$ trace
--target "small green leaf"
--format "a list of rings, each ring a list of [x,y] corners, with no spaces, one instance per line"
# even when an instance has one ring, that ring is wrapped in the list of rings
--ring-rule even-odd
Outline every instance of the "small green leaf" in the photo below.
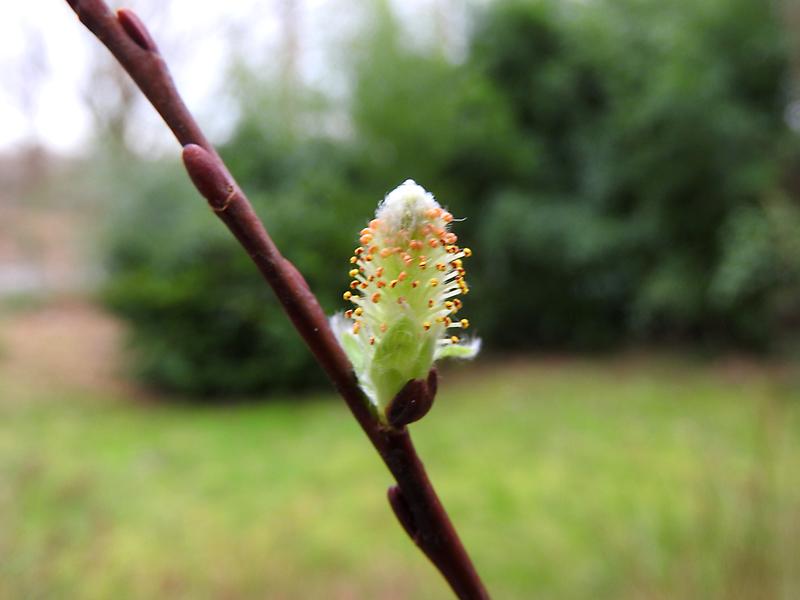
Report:
[[[452,344],[441,346],[436,350],[435,359],[446,358],[455,358],[470,359],[476,356],[480,348],[479,340],[476,340],[468,345]]]
[[[403,317],[390,327],[376,348],[369,371],[370,378],[375,388],[379,405],[383,410],[396,394],[409,380],[424,376],[432,361],[432,353],[420,327],[416,327],[414,322],[409,317]]]

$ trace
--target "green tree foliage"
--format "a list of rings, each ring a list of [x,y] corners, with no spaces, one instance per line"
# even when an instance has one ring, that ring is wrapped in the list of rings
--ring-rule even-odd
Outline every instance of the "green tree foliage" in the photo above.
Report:
[[[109,250],[107,283],[103,294],[107,304],[130,324],[131,355],[136,373],[143,381],[161,389],[198,396],[241,395],[271,389],[296,389],[320,384],[324,377],[250,260],[210,211],[206,210],[178,164],[122,166],[111,229],[106,237]],[[338,308],[352,234],[362,225],[361,213],[353,211],[349,195],[342,183],[337,149],[323,143],[298,145],[288,134],[259,139],[258,154],[269,167],[262,169],[248,165],[253,159],[249,129],[244,129],[225,150],[226,158],[243,173],[251,200],[276,242],[304,274],[328,312]]]
[[[780,283],[766,213],[767,195],[777,187],[780,149],[787,137],[783,116],[786,61],[779,30],[768,3],[622,0],[588,3],[514,2],[498,5],[480,25],[471,54],[476,65],[508,99],[519,130],[542,150],[534,183],[523,182],[495,197],[482,247],[491,249],[493,263],[510,258],[516,272],[527,273],[524,310],[537,315],[538,340],[582,346],[609,343],[625,335],[656,337],[712,336],[745,343],[765,343],[775,325],[769,322],[769,296]],[[498,236],[511,223],[510,244]]]
[[[345,116],[321,100],[275,103],[260,84],[244,79],[242,119],[223,153],[286,255],[297,263],[330,312],[339,307],[348,254],[356,233],[385,193],[406,178],[414,177],[466,222],[459,225],[462,242],[476,249],[469,275],[473,285],[465,311],[490,347],[603,349],[630,340],[678,340],[767,348],[790,318],[797,319],[800,207],[783,183],[796,143],[784,120],[788,98],[787,52],[774,6],[750,0],[511,0],[494,2],[476,16],[466,59],[455,64],[435,48],[413,47],[383,4],[359,39],[351,66],[352,85]],[[109,303],[131,322],[139,368],[150,382],[190,393],[248,392],[315,381],[319,372],[249,264],[211,216],[197,210],[195,195],[173,176],[143,178],[120,193],[131,197],[111,236]],[[347,135],[322,135],[331,121],[346,124]]]

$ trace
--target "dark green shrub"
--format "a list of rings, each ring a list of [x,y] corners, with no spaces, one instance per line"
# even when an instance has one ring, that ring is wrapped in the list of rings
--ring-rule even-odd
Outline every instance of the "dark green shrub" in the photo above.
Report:
[[[135,370],[142,380],[161,389],[195,395],[248,394],[270,389],[299,389],[320,384],[323,375],[248,257],[197,195],[179,164],[138,166],[138,178],[120,187],[125,196],[116,197],[117,207],[108,236],[108,278],[104,293],[106,303],[130,324],[130,350]],[[300,268],[329,312],[339,306],[353,233],[363,225],[362,211],[346,210],[348,194],[337,179],[330,180],[327,169],[317,164],[313,147],[305,145],[295,160],[309,162],[301,168],[305,176],[289,189],[264,193],[257,190],[250,197],[284,254]],[[318,150],[326,155],[332,152],[327,148]]]
[[[745,0],[696,2],[689,0],[602,0],[585,4],[543,0],[493,3],[474,34],[471,61],[506,99],[518,131],[541,156],[525,178],[497,178],[481,247],[490,250],[485,273],[494,280],[486,304],[512,306],[504,286],[515,272],[521,299],[513,302],[515,311],[536,316],[519,322],[514,336],[521,345],[601,346],[624,337],[704,339],[758,345],[766,345],[777,328],[772,302],[784,284],[777,261],[775,224],[767,218],[766,199],[779,189],[782,150],[790,135],[782,117],[787,103],[787,57],[779,24],[771,4]],[[493,272],[505,257],[513,261],[505,277]]]

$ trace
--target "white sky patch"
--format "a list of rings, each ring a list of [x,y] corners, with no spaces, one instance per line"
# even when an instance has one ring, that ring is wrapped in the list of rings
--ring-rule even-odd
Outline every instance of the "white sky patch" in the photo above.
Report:
[[[232,52],[238,52],[257,63],[266,64],[282,49],[286,34],[283,26],[287,5],[294,6],[297,31],[297,68],[304,81],[336,91],[345,81],[336,75],[336,54],[329,51],[352,34],[358,17],[352,0],[229,0],[225,3],[173,0],[162,6],[161,0],[129,0],[125,2],[108,2],[113,9],[123,6],[133,9],[147,24],[165,56],[184,99],[212,136],[230,126],[230,119],[221,118],[220,111],[225,109],[223,77]],[[88,139],[92,120],[81,96],[91,89],[87,81],[96,52],[107,52],[83,27],[64,0],[30,0],[4,3],[0,29],[0,151],[35,142],[62,153],[79,150]],[[393,0],[400,18],[413,32],[420,23],[427,24],[422,34],[429,39],[441,31],[454,32],[463,21],[466,4],[450,0]],[[172,144],[169,134],[150,107],[136,112],[137,126],[149,143]]]

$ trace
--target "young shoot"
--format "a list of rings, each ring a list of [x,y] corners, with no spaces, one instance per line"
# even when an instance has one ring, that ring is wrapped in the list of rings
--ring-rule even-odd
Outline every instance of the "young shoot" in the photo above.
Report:
[[[387,195],[378,207],[374,218],[360,233],[359,244],[350,260],[350,285],[343,298],[353,304],[351,309],[331,317],[332,328],[353,366],[360,385],[370,400],[378,418],[385,424],[387,406],[409,380],[426,378],[435,360],[446,357],[473,358],[479,350],[481,340],[464,336],[462,332],[470,326],[469,321],[459,315],[462,305],[461,296],[468,294],[463,260],[471,255],[471,249],[457,246],[457,235],[450,230],[454,218],[451,213],[441,207],[431,194],[412,180],[408,180]]]

